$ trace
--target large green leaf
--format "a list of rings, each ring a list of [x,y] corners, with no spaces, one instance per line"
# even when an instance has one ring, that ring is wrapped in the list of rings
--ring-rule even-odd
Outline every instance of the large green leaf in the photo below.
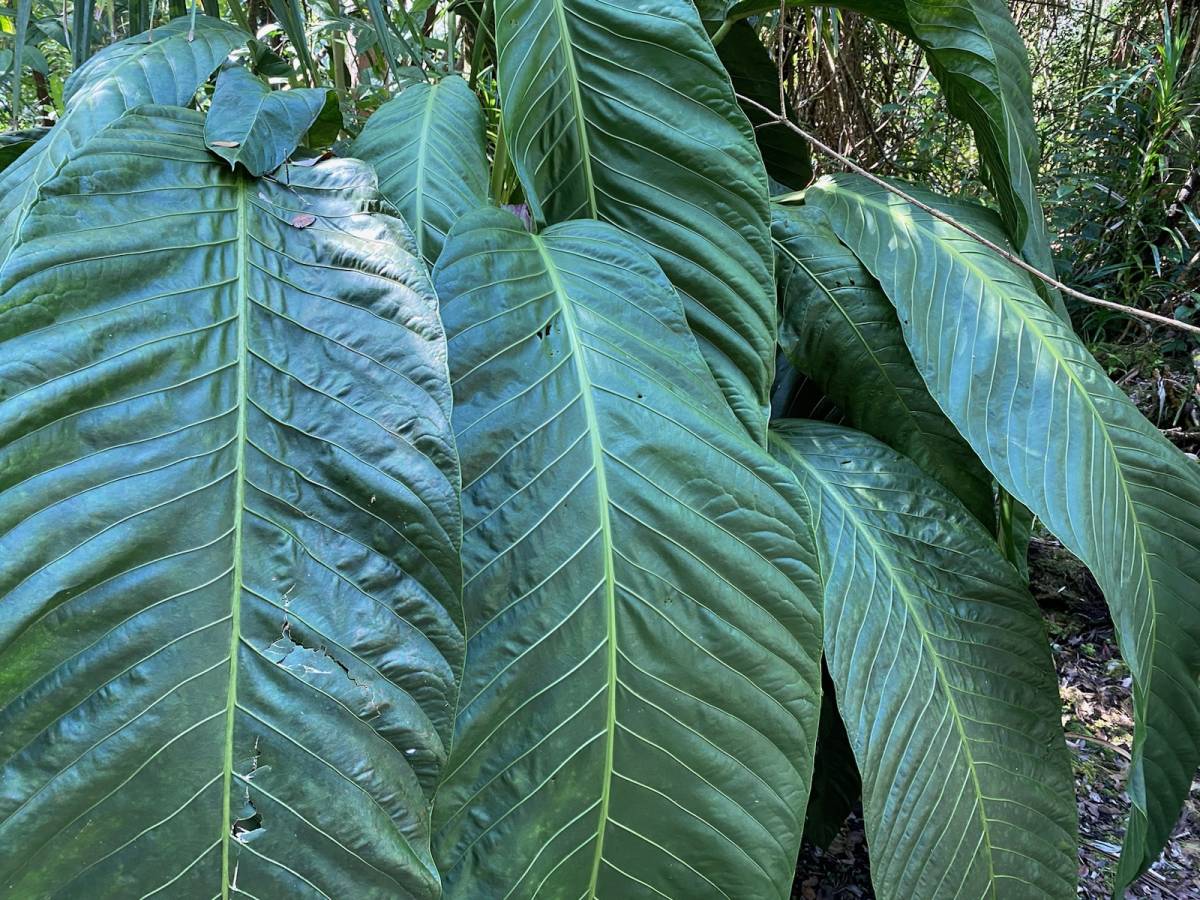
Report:
[[[4,269],[23,212],[43,184],[97,132],[132,107],[143,104],[187,105],[204,82],[230,52],[247,41],[249,36],[232,25],[204,16],[196,16],[194,33],[188,16],[105,48],[72,74],[64,89],[65,110],[50,133],[0,175],[0,274]]]
[[[764,442],[773,363],[775,320],[766,179],[753,133],[730,88],[729,79],[689,0],[518,0],[496,0],[495,9],[504,134],[536,223],[543,224],[588,217],[610,221],[635,236],[656,259],[684,300],[685,311],[704,358],[739,419],[756,439]]]
[[[1133,807],[1118,879],[1123,885],[1156,857],[1173,826],[1200,759],[1200,469],[1162,437],[1113,383],[1068,328],[1040,302],[1024,273],[951,227],[862,179],[820,180],[807,199],[827,210],[834,229],[874,273],[896,306],[912,356],[935,398],[1003,486],[1035,513],[1094,573],[1109,602],[1122,652],[1134,675],[1135,731],[1128,789]]]
[[[811,770],[820,692],[820,622],[811,529],[796,482],[745,434],[706,375],[677,297],[650,256],[613,227],[598,222],[567,222],[531,236],[510,213],[483,209],[459,221],[434,273],[448,335],[455,392],[454,423],[463,460],[464,578],[468,649],[455,747],[435,810],[437,855],[450,897],[789,897]]]
[[[956,494],[979,521],[994,529],[995,517],[992,478],[929,393],[907,349],[894,308],[873,277],[834,233],[819,208],[773,204],[773,235],[777,256],[776,268],[781,310],[780,346],[783,352],[845,415],[845,423],[870,434],[903,453]]]
[[[825,592],[825,652],[845,726],[863,778],[864,809],[875,891],[884,900],[1074,898],[1076,876],[1075,802],[1070,761],[1059,719],[1057,683],[1037,606],[985,530],[948,491],[899,454],[860,432],[824,423],[789,421],[772,424],[772,452],[798,476],[816,510]]]
[[[451,402],[444,341],[432,289],[401,222],[372,212],[374,176],[359,162],[331,161],[295,171],[289,185],[244,179],[204,149],[202,117],[188,109],[147,107],[124,116],[43,186],[0,287],[0,842],[0,883],[6,896],[199,897],[437,897],[438,879],[429,851],[430,800],[450,741],[462,651],[457,463],[448,421]]]
[[[722,63],[729,74],[735,92],[769,108],[778,110],[780,101],[778,70],[760,39],[757,30],[746,21],[739,21],[731,27],[717,48]],[[781,185],[791,190],[803,189],[813,177],[811,152],[807,141],[793,131],[775,122],[757,106],[742,102],[743,110],[754,128],[757,141],[768,175]],[[788,118],[792,117],[790,108],[784,110]]]
[[[462,78],[452,75],[433,84],[421,83],[411,85],[372,115],[349,152],[371,164],[378,174],[382,194],[397,208],[413,230],[424,258],[432,265],[436,261],[449,230],[462,215],[488,203],[488,167],[485,151],[485,123],[480,103]]]
[[[241,165],[252,175],[259,176],[272,172],[287,160],[319,118],[340,118],[336,94],[331,90],[314,88],[272,91],[269,86],[242,66],[232,66],[220,72],[205,127],[205,141],[210,150],[234,166]]]

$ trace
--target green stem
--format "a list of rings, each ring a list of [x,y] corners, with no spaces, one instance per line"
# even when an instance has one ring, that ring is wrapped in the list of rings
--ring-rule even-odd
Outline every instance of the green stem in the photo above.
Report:
[[[341,98],[346,96],[345,62],[344,58],[345,48],[341,37],[341,33],[335,30],[330,30],[331,65],[335,90]],[[335,17],[340,18],[342,13],[341,5],[339,0],[331,0],[331,11]]]
[[[240,0],[227,0],[229,8],[236,22],[243,30],[253,34],[253,30],[242,6]]]
[[[734,24],[738,21],[740,21],[740,17],[736,18],[731,17],[724,20],[716,32],[712,36],[711,41],[714,46],[719,45],[726,36]]]
[[[497,131],[496,143],[491,176],[491,185],[490,192],[493,199],[497,204],[503,204],[508,200],[508,195],[504,188],[505,179],[509,165],[507,146],[502,121],[498,124]]]

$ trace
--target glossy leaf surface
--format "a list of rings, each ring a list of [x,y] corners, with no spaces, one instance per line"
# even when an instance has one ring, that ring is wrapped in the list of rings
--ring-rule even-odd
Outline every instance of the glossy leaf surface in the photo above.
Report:
[[[1133,672],[1135,724],[1132,764],[1127,786],[1133,805],[1119,879],[1124,882],[1155,859],[1171,830],[1200,760],[1200,469],[1168,442],[1113,383],[1065,324],[1041,302],[1024,273],[956,230],[865,180],[821,180],[806,199],[826,210],[834,229],[878,278],[897,309],[908,346],[932,394],[998,480],[1092,569],[1109,603],[1122,653]]]
[[[578,218],[599,218],[627,230],[654,256],[684,300],[685,311],[705,359],[735,413],[756,440],[764,441],[773,363],[775,319],[766,178],[751,128],[730,89],[730,82],[690,0],[500,0],[495,4],[499,83],[505,136],[535,222],[547,224]]]
[[[743,432],[704,370],[675,293],[638,244],[602,222],[572,222],[531,235],[508,213],[488,209],[462,219],[447,243],[434,276],[447,328],[455,393],[454,423],[464,463],[464,576],[468,650],[455,748],[435,813],[437,855],[449,897],[789,896],[809,785],[820,695],[820,628],[811,531],[795,481]]]
[[[462,215],[488,203],[488,174],[484,116],[477,98],[461,77],[451,75],[433,84],[421,83],[410,85],[372,115],[352,146],[351,154],[371,164],[378,174],[381,193],[396,207],[414,232],[423,257],[431,266],[439,255],[447,233]]]
[[[864,811],[875,891],[884,900],[1074,898],[1076,875],[1075,797],[1071,765],[1059,719],[1057,683],[1039,611],[1013,568],[1001,557],[992,538],[948,491],[895,451],[857,431],[822,423],[787,421],[772,425],[772,453],[797,474],[816,510],[825,592],[825,652],[843,720],[863,778]]]
[[[930,394],[907,349],[895,310],[875,279],[837,237],[819,207],[773,204],[773,235],[781,311],[780,348],[845,415],[845,423],[870,434],[912,459],[927,473],[952,490],[982,524],[992,529],[995,519],[992,478]]]
[[[319,118],[340,118],[336,94],[326,89],[271,90],[269,86],[242,66],[231,66],[221,72],[218,78],[204,132],[208,148],[233,166],[242,165],[251,175],[260,176],[272,172],[287,160]]]
[[[103,49],[69,77],[64,88],[65,109],[50,133],[0,175],[0,268],[2,272],[21,213],[40,187],[96,133],[129,109],[142,104],[189,105],[195,93],[232,50],[248,41],[250,37],[235,26],[198,14],[193,33],[190,17],[181,18]]]
[[[122,117],[44,186],[0,285],[0,846],[0,883],[6,896],[199,897],[437,897],[439,881],[428,850],[431,797],[449,745],[462,650],[457,485],[444,340],[431,287],[402,222],[374,213],[373,175],[358,162],[332,161],[297,171],[288,187],[238,176],[205,149],[201,116],[187,109],[147,107]],[[300,208],[315,219],[303,230],[291,224]]]
[[[735,93],[775,110],[779,108],[779,78],[777,68],[760,39],[756,29],[745,20],[732,25],[717,48],[720,59],[730,76]],[[742,108],[755,130],[755,135],[768,175],[789,190],[802,190],[813,177],[812,155],[807,141],[793,131],[772,122],[768,116],[755,106],[742,102]]]

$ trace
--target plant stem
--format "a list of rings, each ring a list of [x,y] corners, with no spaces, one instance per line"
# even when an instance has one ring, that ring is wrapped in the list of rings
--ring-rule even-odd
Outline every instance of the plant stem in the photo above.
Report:
[[[508,166],[508,159],[507,144],[504,134],[502,120],[498,124],[495,151],[493,161],[490,192],[493,199],[497,204],[504,204],[508,198],[507,194],[504,190],[504,184]]]

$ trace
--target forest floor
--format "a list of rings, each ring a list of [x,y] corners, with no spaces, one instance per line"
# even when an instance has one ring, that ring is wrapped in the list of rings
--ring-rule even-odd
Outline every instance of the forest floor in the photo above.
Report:
[[[1042,609],[1059,679],[1063,723],[1074,762],[1080,837],[1078,897],[1088,900],[1108,900],[1129,806],[1123,790],[1133,731],[1130,672],[1117,651],[1113,628],[1102,594],[1084,566],[1049,535],[1041,534],[1032,541],[1030,557],[1031,591]],[[1197,380],[1190,376],[1186,360],[1174,371],[1159,361],[1126,365],[1126,374],[1096,353],[1151,421],[1158,421],[1166,436],[1188,453],[1200,451]],[[792,897],[804,900],[867,900],[875,897],[870,882],[868,852],[860,811],[854,812],[830,847],[823,850],[806,841],[801,851]],[[1159,861],[1133,885],[1128,896],[1145,900],[1200,900],[1200,783],[1197,779],[1171,839]],[[1194,369],[1200,377],[1200,357]]]

